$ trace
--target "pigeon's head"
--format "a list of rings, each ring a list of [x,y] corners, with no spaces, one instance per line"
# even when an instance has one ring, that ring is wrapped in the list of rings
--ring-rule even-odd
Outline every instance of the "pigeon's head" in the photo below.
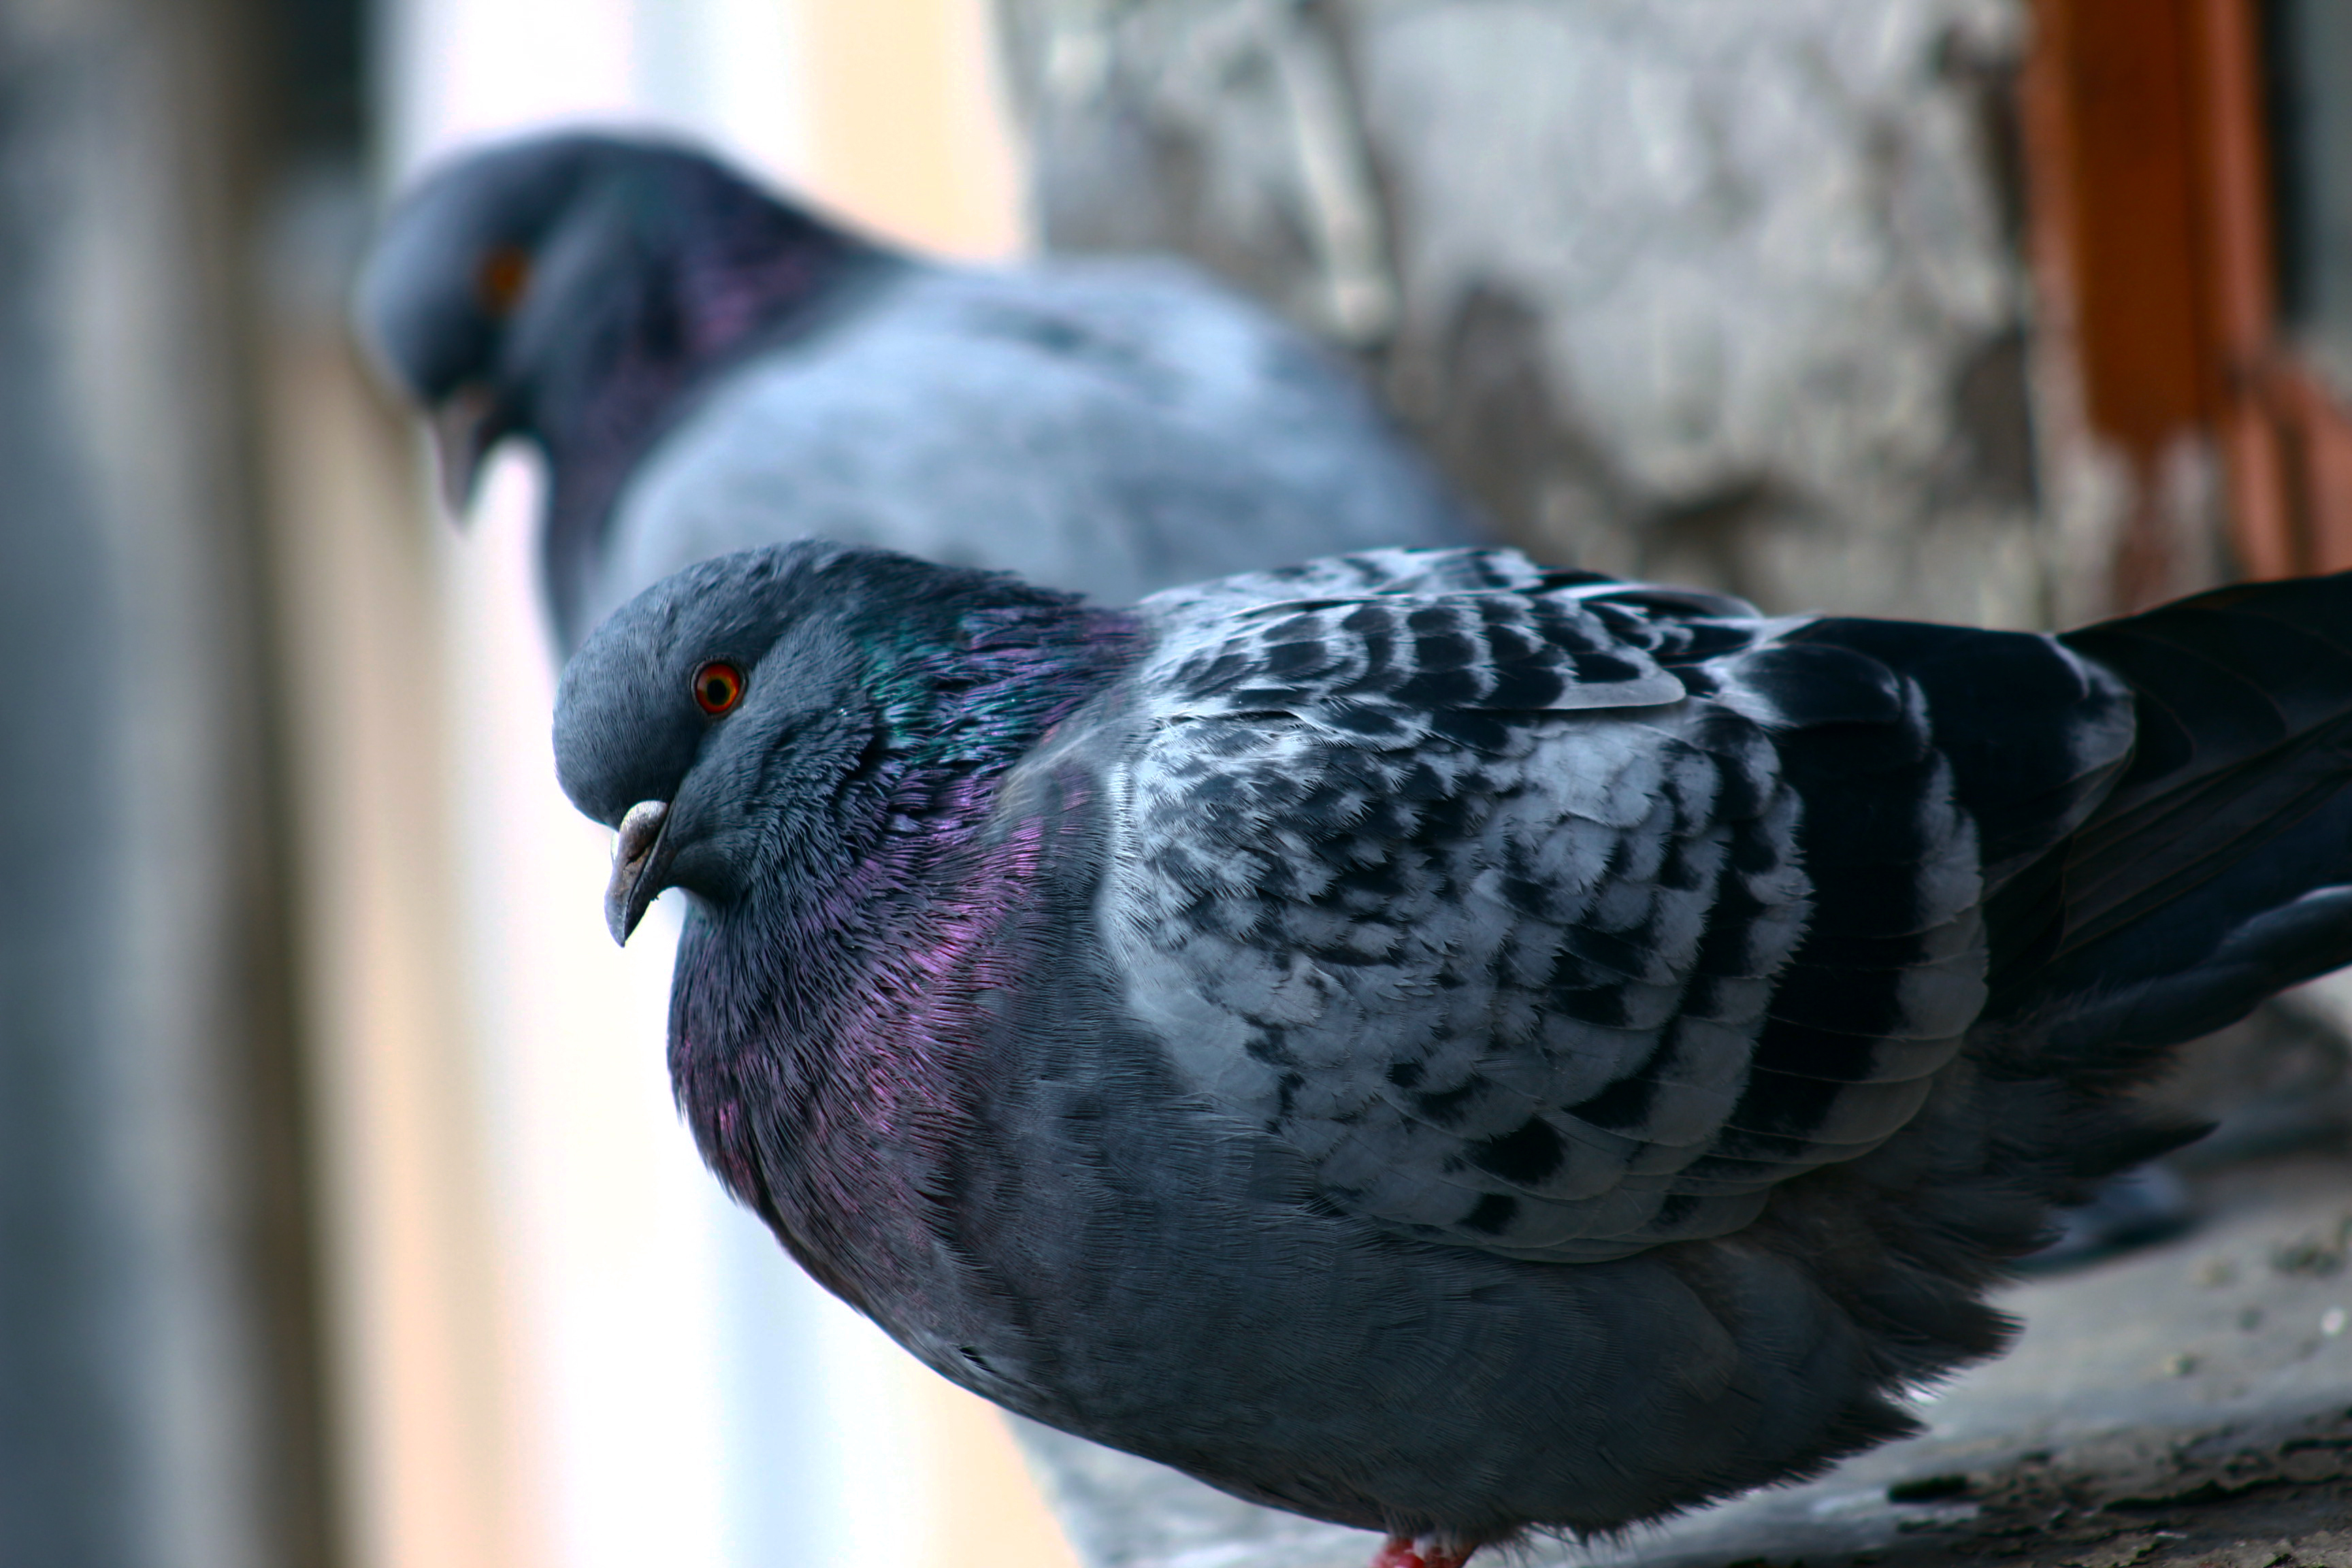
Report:
[[[428,174],[392,211],[358,278],[354,324],[383,373],[429,416],[451,509],[462,510],[485,457],[509,436],[609,441],[616,425],[643,420],[709,361],[816,290],[842,258],[867,248],[812,216],[761,191],[703,153],[656,141],[570,132],[503,143],[460,157]]]
[[[711,904],[726,904],[770,882],[838,863],[879,818],[892,782],[940,741],[937,684],[965,686],[957,661],[975,626],[1009,614],[1068,615],[1071,599],[1001,574],[940,566],[885,552],[805,540],[701,562],[652,586],[603,623],[564,668],[553,731],[559,782],[580,811],[620,832],[605,911],[615,940],[625,942],[656,895],[674,885]]]

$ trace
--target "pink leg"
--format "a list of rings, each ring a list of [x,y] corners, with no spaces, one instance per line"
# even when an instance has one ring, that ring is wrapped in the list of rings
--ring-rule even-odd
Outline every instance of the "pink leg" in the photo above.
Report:
[[[1391,1534],[1373,1558],[1370,1568],[1461,1568],[1476,1550],[1475,1546],[1463,1548],[1443,1543],[1435,1538],[1412,1538]]]

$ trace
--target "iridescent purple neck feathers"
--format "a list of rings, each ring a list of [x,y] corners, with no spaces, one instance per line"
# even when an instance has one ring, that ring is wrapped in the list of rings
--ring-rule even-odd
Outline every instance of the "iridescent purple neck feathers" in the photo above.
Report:
[[[1078,834],[1084,787],[1055,775],[1013,805],[1001,797],[1008,772],[1135,661],[1141,641],[1130,616],[1034,605],[974,612],[961,648],[908,655],[886,687],[885,710],[899,738],[884,767],[894,776],[851,829],[863,842],[826,877],[779,876],[728,909],[699,910],[682,944],[673,992],[669,1062],[679,1103],[709,1163],[831,1289],[870,1308],[882,1286],[903,1294],[921,1273],[914,1255],[930,1244],[924,1218],[926,1173],[887,1163],[877,1153],[912,1130],[919,1142],[940,1138],[968,1113],[961,1067],[1007,994],[1039,975],[1040,875]]]
[[[541,549],[563,644],[574,647],[590,628],[574,624],[625,481],[661,435],[682,418],[718,376],[748,355],[807,328],[840,284],[899,265],[894,258],[740,186],[733,201],[709,211],[707,222],[680,221],[670,247],[604,307],[607,321],[582,322],[581,348],[533,377],[530,429],[547,455],[549,478]]]

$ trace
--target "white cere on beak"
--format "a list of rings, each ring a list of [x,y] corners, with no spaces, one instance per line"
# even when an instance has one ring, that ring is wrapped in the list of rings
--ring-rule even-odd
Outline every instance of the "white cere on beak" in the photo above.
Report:
[[[616,871],[633,867],[643,858],[656,839],[668,809],[668,803],[657,800],[646,800],[632,805],[618,826],[613,863]]]
[[[615,942],[625,945],[656,888],[645,881],[649,863],[669,808],[667,803],[656,800],[639,802],[625,814],[618,828],[612,871],[605,896],[605,911],[608,928]]]

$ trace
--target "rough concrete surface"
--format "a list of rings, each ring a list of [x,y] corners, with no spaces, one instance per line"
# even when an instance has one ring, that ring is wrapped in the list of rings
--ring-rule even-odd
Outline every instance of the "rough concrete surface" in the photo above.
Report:
[[[2116,1568],[2218,1563],[2227,1568],[2352,1567],[2352,1158],[2305,1153],[2202,1177],[2203,1223],[2172,1244],[2010,1289],[2003,1303],[2026,1324],[2013,1352],[1917,1400],[1927,1435],[1862,1456],[1804,1485],[1760,1492],[1610,1542],[1538,1543],[1514,1554],[1523,1568],[1570,1563],[1598,1568],[1949,1568],[1963,1563]],[[1033,1427],[1028,1435],[1067,1525],[1091,1568],[1362,1568],[1377,1538],[1243,1504],[1158,1467]]]
[[[1770,605],[2035,625],[2074,607],[2064,588],[2079,520],[2098,511],[2096,468],[2037,451],[2031,289],[2023,256],[2012,99],[2025,12],[2011,0],[1002,0],[1012,78],[1032,143],[1036,217],[1055,249],[1183,251],[1364,355],[1399,412],[1516,540],[1597,568],[1727,586]]]

